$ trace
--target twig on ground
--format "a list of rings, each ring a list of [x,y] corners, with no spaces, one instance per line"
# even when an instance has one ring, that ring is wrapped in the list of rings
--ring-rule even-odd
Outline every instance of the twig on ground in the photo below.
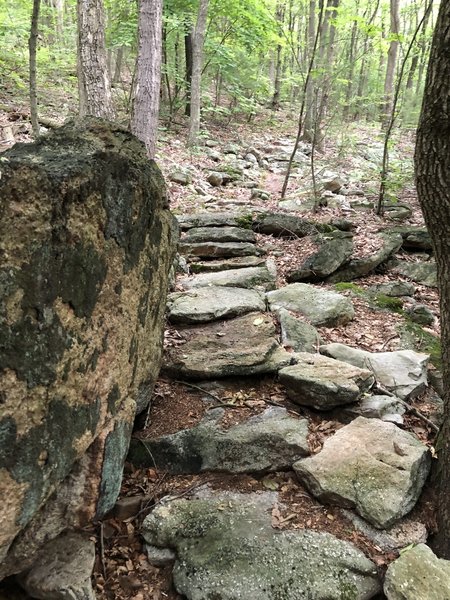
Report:
[[[406,410],[425,422],[435,433],[439,432],[439,427],[429,419],[422,413],[417,409],[404,400],[399,398],[394,394],[377,383],[375,387],[379,391],[383,394],[391,397],[395,397],[406,409]]]

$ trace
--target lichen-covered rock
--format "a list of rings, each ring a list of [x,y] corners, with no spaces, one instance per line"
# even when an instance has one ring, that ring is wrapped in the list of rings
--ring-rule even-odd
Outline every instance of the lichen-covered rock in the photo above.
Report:
[[[174,583],[178,592],[190,600],[368,600],[376,596],[380,588],[375,565],[351,543],[340,540],[329,534],[310,530],[278,531],[271,526],[270,511],[276,507],[277,495],[272,493],[246,494],[209,492],[193,499],[180,499],[158,506],[143,522],[143,535],[147,542],[153,545],[172,548],[177,556],[173,572]]]
[[[18,144],[2,156],[0,188],[0,257],[0,388],[3,394],[0,417],[0,496],[3,500],[0,539],[1,577],[27,567],[22,556],[30,560],[40,544],[58,535],[65,526],[77,527],[103,515],[113,505],[120,486],[121,471],[137,405],[144,408],[159,369],[162,346],[162,330],[168,274],[174,255],[176,225],[167,208],[163,179],[155,163],[148,160],[144,146],[127,131],[94,118],[80,124],[70,123],[33,144]]]
[[[308,424],[306,420],[291,417],[284,408],[271,407],[263,413],[224,430],[220,423],[223,413],[222,409],[213,410],[197,425],[189,429],[184,429],[173,434],[154,438],[149,437],[132,440],[127,460],[136,465],[155,467],[170,473],[196,473],[204,471],[221,471],[233,473],[249,473],[279,470],[289,468],[296,460],[309,454],[307,437],[308,433]]]

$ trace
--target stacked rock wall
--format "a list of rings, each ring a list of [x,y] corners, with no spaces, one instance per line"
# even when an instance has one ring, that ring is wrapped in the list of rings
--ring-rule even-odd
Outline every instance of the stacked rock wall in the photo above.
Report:
[[[168,276],[176,247],[177,228],[168,208],[163,179],[155,163],[147,159],[143,145],[127,131],[93,118],[81,124],[70,123],[33,144],[17,144],[0,158],[0,497],[2,501],[0,524],[0,578],[27,568],[41,545],[65,529],[81,527],[105,514],[113,506],[120,487],[122,469],[135,413],[146,406],[160,366],[164,314]]]

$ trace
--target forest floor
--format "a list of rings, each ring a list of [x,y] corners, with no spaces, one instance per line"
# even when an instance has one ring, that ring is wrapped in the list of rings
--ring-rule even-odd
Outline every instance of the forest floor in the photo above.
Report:
[[[175,600],[181,598],[172,587],[170,567],[157,568],[148,562],[140,532],[142,521],[151,509],[169,494],[173,497],[185,496],[207,482],[213,489],[230,489],[242,491],[277,490],[285,508],[276,518],[275,527],[327,531],[358,546],[382,571],[398,555],[382,552],[376,544],[349,524],[338,508],[320,505],[298,482],[293,472],[280,472],[257,476],[208,473],[190,476],[171,476],[154,468],[138,469],[127,463],[120,498],[137,498],[129,513],[107,517],[92,533],[96,540],[98,550],[94,583],[99,600]],[[180,117],[171,128],[162,128],[156,159],[166,177],[172,210],[177,215],[205,210],[205,199],[195,191],[196,185],[204,186],[206,170],[215,168],[204,147],[191,151],[186,148],[186,123]],[[280,405],[310,419],[310,445],[314,452],[320,450],[324,441],[343,425],[331,417],[292,405],[275,377],[235,379],[221,389],[211,392],[219,401],[234,404],[226,410],[224,425],[232,425],[260,412],[269,405]],[[362,147],[381,146],[379,126],[365,123],[342,124],[326,133],[324,152],[316,154],[316,171],[329,170],[353,181],[370,201],[377,198],[379,172],[375,169],[362,170],[357,151]],[[341,292],[352,297],[356,318],[344,327],[319,329],[324,343],[339,342],[373,352],[400,349],[400,339],[396,328],[402,318],[400,314],[374,307],[365,297],[349,290]],[[137,419],[137,428],[155,436],[175,432],[198,423],[207,410],[199,389],[161,378],[156,385],[150,412]],[[277,146],[281,140],[293,143],[296,131],[296,115],[264,111],[252,122],[227,125],[208,122],[203,139],[216,140],[219,149],[231,143],[244,148],[254,146]],[[417,200],[412,178],[413,135],[409,132],[395,134],[395,151],[399,158],[394,174],[396,199],[412,208],[412,215],[405,223],[423,227],[423,219]],[[317,213],[303,216],[319,221],[345,217],[351,219],[355,227],[355,240],[361,256],[377,249],[376,231],[393,223],[371,211],[358,212],[320,206]],[[286,269],[300,262],[311,250],[303,239],[288,240],[271,237],[268,252],[278,266],[278,286],[284,285]],[[252,205],[270,212],[277,212],[284,173],[263,170],[259,187],[270,192],[269,200],[251,199]],[[237,186],[207,187],[208,203],[226,207],[227,200],[250,201],[250,189]],[[428,486],[411,515],[412,519],[424,523],[431,535],[434,530],[432,487]],[[16,141],[29,141],[29,133],[22,110],[0,111],[0,124],[12,123]],[[439,336],[438,299],[437,289],[416,285],[415,299],[429,307],[437,317],[428,330]],[[435,431],[424,420],[407,413],[404,428],[413,431],[426,444],[433,446]],[[311,192],[311,179],[291,179],[287,197],[291,198]],[[362,290],[393,278],[389,273],[378,272],[355,282]],[[431,416],[433,409],[429,390],[414,400],[414,405],[424,416]],[[185,186],[170,181],[170,173],[183,168],[191,174],[192,184]],[[167,328],[166,344],[176,343],[176,330]],[[49,117],[57,119],[50,109]]]

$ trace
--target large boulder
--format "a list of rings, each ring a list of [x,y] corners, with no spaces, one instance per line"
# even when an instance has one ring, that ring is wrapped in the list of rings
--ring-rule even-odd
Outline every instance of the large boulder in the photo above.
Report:
[[[172,473],[197,473],[203,471],[221,471],[233,473],[248,473],[270,471],[290,468],[293,462],[309,454],[307,437],[308,433],[308,424],[306,420],[291,417],[284,408],[270,407],[263,413],[227,429],[221,428],[220,421],[224,412],[221,408],[213,410],[197,425],[189,429],[185,429],[173,434],[160,437],[132,439],[128,460],[137,465],[153,467]]]
[[[18,144],[2,156],[0,188],[0,255],[0,388],[2,392],[0,424],[0,492],[3,502],[0,542],[0,577],[29,568],[40,545],[59,535],[66,527],[79,528],[102,516],[113,506],[120,488],[122,468],[137,407],[145,408],[159,369],[168,273],[174,257],[176,224],[169,212],[163,179],[155,163],[148,160],[144,146],[126,130],[94,118],[81,125],[70,123],[33,144]]]
[[[298,461],[293,466],[299,478],[317,499],[349,508],[355,508],[358,513],[376,527],[382,529],[392,525],[411,510],[418,499],[429,472],[431,460],[428,448],[410,433],[403,431],[394,424],[375,419],[359,417],[326,440],[322,450],[315,456]]]
[[[258,494],[236,494],[211,492],[192,499],[179,499],[160,505],[144,520],[142,533],[146,541],[154,546],[174,548],[176,555],[173,576],[176,590],[189,600],[267,600],[284,599],[307,600],[368,600],[376,596],[380,588],[375,565],[351,543],[340,540],[329,534],[308,530],[278,531],[271,526],[270,512],[277,507],[277,495],[272,493]]]
[[[346,324],[354,318],[354,310],[352,302],[344,296],[335,292],[315,287],[312,285],[300,283],[293,283],[276,290],[271,291],[267,293],[267,297],[271,311],[276,311],[282,308],[296,312],[304,316],[315,326],[333,327]]]
[[[450,561],[437,558],[429,547],[423,543],[402,552],[397,560],[392,563],[387,570],[384,585],[384,591],[388,600],[448,600],[450,596]]]

